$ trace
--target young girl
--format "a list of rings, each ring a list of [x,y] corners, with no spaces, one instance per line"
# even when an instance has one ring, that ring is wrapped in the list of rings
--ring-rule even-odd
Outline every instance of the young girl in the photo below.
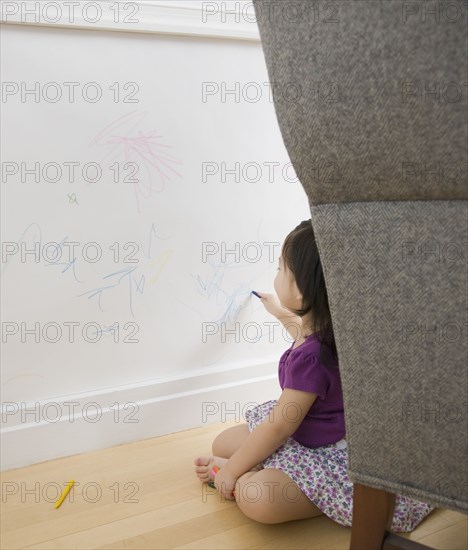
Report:
[[[274,285],[276,294],[258,293],[266,309],[280,321],[295,340],[289,349],[284,352],[279,361],[279,380],[282,392],[278,400],[270,400],[246,412],[246,423],[224,430],[213,442],[213,457],[202,456],[195,459],[196,473],[202,482],[214,481],[215,486],[226,499],[235,499],[243,513],[252,519],[264,523],[280,523],[324,514],[345,527],[352,525],[353,485],[347,475],[347,451],[341,382],[325,283],[311,220],[307,220],[298,225],[284,240]],[[397,494],[391,530],[395,532],[411,532],[434,507],[412,498]],[[211,473],[214,464],[221,468],[215,477]]]

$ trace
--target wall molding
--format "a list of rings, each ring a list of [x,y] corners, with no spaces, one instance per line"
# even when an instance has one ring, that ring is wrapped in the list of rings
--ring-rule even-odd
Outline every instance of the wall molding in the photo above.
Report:
[[[110,388],[31,403],[15,404],[2,403],[1,458],[0,462],[2,471],[26,466],[57,458],[94,451],[136,441],[206,426],[213,423],[236,422],[245,422],[245,411],[270,399],[278,399],[281,392],[277,372],[277,360],[228,369],[202,369],[189,374],[147,381],[142,383]],[[22,417],[21,410],[31,411]]]
[[[53,1],[14,1],[2,0],[1,5],[1,22],[7,24],[43,26],[76,29],[98,30],[194,36],[254,41],[261,42],[252,2],[244,0],[219,2],[195,0],[189,1],[167,1],[137,0],[132,2],[109,0],[72,2],[63,0]]]

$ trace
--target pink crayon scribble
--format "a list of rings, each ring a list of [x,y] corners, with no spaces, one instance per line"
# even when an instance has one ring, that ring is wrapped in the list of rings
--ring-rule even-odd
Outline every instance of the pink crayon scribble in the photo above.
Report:
[[[155,130],[143,132],[137,128],[145,118],[147,112],[139,113],[135,111],[117,119],[103,130],[91,141],[90,146],[113,146],[111,150],[102,158],[102,162],[119,161],[124,169],[132,168],[132,165],[125,163],[133,163],[133,174],[130,169],[131,177],[130,181],[133,185],[137,204],[137,211],[140,212],[140,197],[147,199],[151,197],[153,192],[162,192],[167,182],[171,180],[172,175],[182,176],[171,164],[182,165],[181,161],[170,155],[167,150],[173,147],[160,142],[161,135],[155,135]],[[125,171],[125,175],[130,175]]]

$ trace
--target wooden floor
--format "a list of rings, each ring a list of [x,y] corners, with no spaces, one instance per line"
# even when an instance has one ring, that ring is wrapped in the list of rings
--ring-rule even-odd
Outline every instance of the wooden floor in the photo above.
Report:
[[[276,549],[349,549],[350,528],[342,527],[325,516],[273,525],[261,524],[246,517],[233,501],[222,501],[218,493],[200,482],[194,471],[193,459],[200,454],[211,454],[211,444],[216,434],[236,423],[232,421],[124,445],[105,450],[52,461],[2,473],[2,489],[1,548],[88,549],[248,549],[253,548]],[[451,511],[436,509],[411,533],[404,536],[440,550],[464,550],[468,547],[467,516]],[[75,486],[70,494],[74,502],[66,499],[58,510],[54,508],[57,487],[75,478]],[[37,488],[37,497],[31,490]]]

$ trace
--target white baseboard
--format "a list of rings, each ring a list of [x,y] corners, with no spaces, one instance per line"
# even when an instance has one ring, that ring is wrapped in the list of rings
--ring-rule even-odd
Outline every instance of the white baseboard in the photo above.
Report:
[[[84,1],[72,3],[59,0],[52,2],[38,2],[37,0],[15,1],[2,0],[0,18],[3,23],[81,29],[149,33],[211,37],[225,39],[248,40],[260,42],[258,26],[252,2],[245,0],[206,1],[196,0],[187,1],[173,0],[135,0],[131,2],[111,0]]]
[[[138,384],[108,388],[90,393],[64,396],[57,399],[33,403],[14,404],[2,403],[1,458],[1,471],[8,470],[62,457],[74,455],[217,423],[234,421],[245,422],[245,411],[262,402],[278,398],[281,392],[277,372],[277,360],[263,363],[217,371],[205,369],[183,376],[152,380]]]

